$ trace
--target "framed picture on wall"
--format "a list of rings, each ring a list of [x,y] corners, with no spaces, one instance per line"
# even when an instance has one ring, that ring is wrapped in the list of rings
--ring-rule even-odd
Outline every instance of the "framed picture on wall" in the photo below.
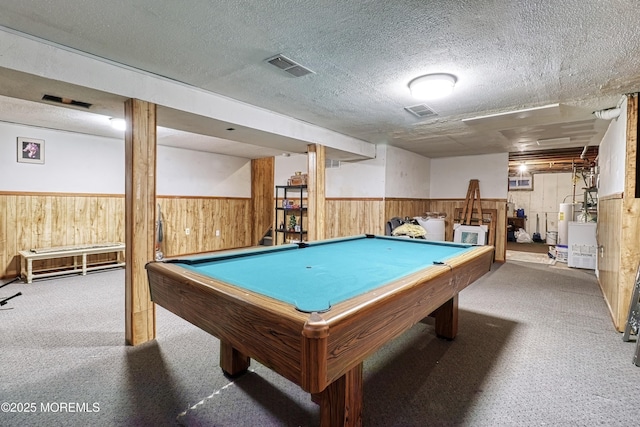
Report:
[[[45,141],[40,139],[27,138],[23,137],[17,137],[17,161],[24,163],[31,163],[44,164],[45,146]]]
[[[517,190],[526,190],[533,191],[533,176],[528,175],[526,176],[510,176],[508,179],[508,191]]]

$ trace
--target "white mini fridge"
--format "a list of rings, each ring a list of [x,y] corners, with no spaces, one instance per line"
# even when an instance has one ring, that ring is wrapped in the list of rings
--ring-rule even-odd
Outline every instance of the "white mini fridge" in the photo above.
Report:
[[[596,228],[597,224],[594,222],[576,222],[572,221],[568,223],[568,254],[567,263],[568,267],[588,269],[595,270],[596,266],[597,256],[598,251],[596,237]]]

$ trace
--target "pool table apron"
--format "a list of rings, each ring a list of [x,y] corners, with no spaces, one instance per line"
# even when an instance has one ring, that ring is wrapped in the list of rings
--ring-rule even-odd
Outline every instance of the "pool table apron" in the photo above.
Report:
[[[226,374],[233,376],[245,372],[252,358],[292,381],[311,394],[314,401],[320,404],[321,425],[360,425],[363,393],[362,364],[365,359],[389,341],[398,336],[429,315],[434,317],[437,336],[453,340],[457,333],[457,294],[490,270],[493,258],[493,246],[479,246],[453,259],[445,265],[432,266],[368,293],[337,304],[325,313],[302,313],[290,305],[265,296],[249,292],[183,268],[176,264],[152,262],[147,265],[151,296],[154,302],[220,339],[220,366]]]

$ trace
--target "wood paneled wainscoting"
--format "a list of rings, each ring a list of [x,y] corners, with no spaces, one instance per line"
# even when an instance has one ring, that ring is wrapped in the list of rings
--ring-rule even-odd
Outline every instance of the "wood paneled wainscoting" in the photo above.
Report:
[[[345,198],[326,198],[326,207],[327,238],[340,237],[367,233],[376,234],[384,234],[386,221],[394,217],[407,217],[422,216],[426,212],[441,212],[446,214],[445,224],[446,224],[445,240],[453,242],[453,221],[455,209],[464,207],[464,199],[418,199],[384,198],[349,199]],[[506,261],[506,199],[482,199],[482,209],[493,209],[497,210],[496,231],[496,244],[495,261],[502,262]]]
[[[399,217],[399,218],[423,216],[426,212],[430,212],[430,200],[426,199],[414,199],[392,198],[385,198],[385,222],[394,217]]]
[[[326,238],[344,237],[353,235],[364,234],[384,234],[386,219],[383,198],[364,198],[360,199],[342,198],[325,198],[325,205]]]
[[[179,197],[159,196],[158,201],[161,207],[164,229],[164,256],[173,256],[252,246],[252,202],[250,198],[210,197]],[[189,235],[185,234],[189,227]],[[219,230],[219,236],[216,235]]]
[[[640,244],[637,237],[640,232],[640,199],[630,198],[625,200],[622,195],[612,195],[598,199],[597,241],[599,246],[598,261],[598,276],[603,295],[611,313],[612,319],[616,330],[623,332],[626,323],[636,275],[640,260]]]
[[[16,277],[19,273],[19,250],[41,247],[63,246],[112,242],[124,242],[124,195],[41,193],[19,193],[5,192],[0,194],[0,277]],[[164,221],[164,256],[172,256],[252,246],[252,217],[251,198],[160,196],[158,200]],[[451,219],[455,208],[463,206],[464,200],[441,200],[385,198],[326,198],[326,222],[327,238],[369,233],[384,234],[386,221],[392,217],[419,216],[430,211],[447,213],[446,240],[453,240]],[[506,237],[503,231],[506,227],[497,225],[496,261],[504,261]],[[506,201],[482,200],[482,208],[497,208],[499,213],[498,223],[506,221]],[[52,263],[58,262],[73,263],[71,259],[42,261]],[[55,265],[42,265],[51,269]],[[216,236],[217,229],[221,235]]]
[[[640,263],[640,243],[638,243],[638,235],[640,231],[640,199],[630,198],[626,199],[621,195],[613,195],[600,198],[598,205],[597,239],[599,247],[598,260],[598,267],[599,282],[606,302],[609,308],[615,328],[621,333],[625,328],[637,270]]]
[[[599,247],[598,255],[598,267],[599,282],[603,295],[611,314],[616,329],[621,331],[626,321],[626,311],[629,305],[624,305],[620,286],[623,273],[620,268],[622,244],[622,216],[623,212],[622,203],[622,195],[617,196],[603,197],[598,202],[597,242]]]
[[[20,268],[19,250],[59,246],[81,245],[125,241],[124,214],[124,195],[2,192],[0,196],[0,277],[7,278],[18,276]],[[210,197],[175,197],[163,196],[158,198],[164,220],[164,252],[166,256],[171,256],[251,246],[251,198]],[[53,268],[72,265],[73,259],[62,258],[54,260],[42,260],[43,265],[33,267]],[[95,255],[88,262],[108,261],[111,255]],[[216,237],[216,230],[220,230],[220,235]],[[186,228],[191,229],[187,236]]]
[[[429,201],[425,199],[379,198],[326,198],[326,208],[327,238],[340,237],[361,234],[373,234],[384,235],[386,222],[393,217],[419,216],[428,210]]]
[[[124,242],[124,195],[65,194],[57,193],[0,193],[0,277],[16,277],[20,272],[20,258],[17,251],[58,246],[66,246],[112,242]],[[43,268],[52,269],[58,266],[67,267],[74,264],[72,257],[49,260],[41,260],[33,269]],[[97,262],[106,261],[115,254],[107,255],[92,255],[87,262]]]

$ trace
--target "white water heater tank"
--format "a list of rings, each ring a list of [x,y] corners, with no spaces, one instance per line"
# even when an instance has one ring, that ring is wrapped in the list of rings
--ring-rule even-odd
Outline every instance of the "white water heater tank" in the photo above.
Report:
[[[577,220],[577,216],[581,211],[582,203],[562,203],[559,205],[558,220],[558,226],[557,245],[566,246],[568,245],[568,226],[569,222]]]

